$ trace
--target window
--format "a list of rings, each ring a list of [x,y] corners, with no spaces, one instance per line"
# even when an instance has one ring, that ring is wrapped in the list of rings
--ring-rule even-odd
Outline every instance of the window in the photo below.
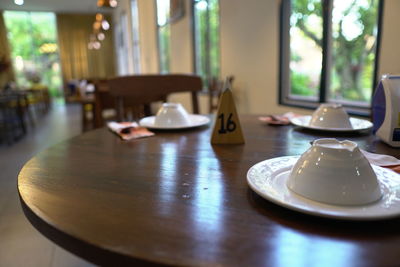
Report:
[[[212,77],[219,78],[220,74],[220,57],[219,34],[219,5],[218,0],[193,0],[193,29],[194,51],[194,68],[196,73],[202,77],[205,85],[208,85]]]
[[[42,83],[48,86],[50,93],[54,96],[60,96],[61,92],[62,82],[57,41],[56,19],[54,13],[42,12],[33,12],[5,11],[4,14],[5,23],[7,28],[8,34],[7,34],[10,45],[17,85],[23,88],[29,88],[38,83]]]
[[[129,59],[126,55],[128,54],[128,42],[127,37],[126,30],[128,23],[128,18],[126,14],[126,12],[122,12],[118,20],[117,18],[115,28],[116,36],[116,40],[117,48],[119,49],[116,49],[118,60],[118,74],[122,76],[124,75],[128,75],[130,73],[129,68]]]
[[[170,0],[157,0],[156,5],[157,3],[157,18],[158,40],[159,64],[160,73],[168,73],[170,70],[170,20],[169,22],[170,14]]]
[[[376,73],[380,39],[379,30],[383,0],[354,0],[350,1],[330,0],[282,0],[281,18],[280,93],[280,103],[308,107],[314,107],[322,102],[332,102],[341,103],[349,108],[349,112],[357,112],[361,114],[368,114],[372,93],[376,83]]]
[[[132,26],[132,32],[133,62],[133,70],[136,74],[140,73],[140,50],[139,29],[139,18],[138,5],[137,0],[131,0],[131,6]]]

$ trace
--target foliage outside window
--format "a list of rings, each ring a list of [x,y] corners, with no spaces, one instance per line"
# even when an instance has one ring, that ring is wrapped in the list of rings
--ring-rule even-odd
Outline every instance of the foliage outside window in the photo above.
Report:
[[[193,24],[194,56],[195,72],[202,77],[205,85],[208,85],[210,81],[213,77],[218,78],[220,75],[220,62],[219,29],[219,5],[218,0],[194,0],[193,5]]]
[[[281,43],[281,102],[285,104],[310,105],[320,102],[336,102],[355,107],[369,107],[376,76],[376,69],[377,49],[379,41],[378,34],[378,21],[380,5],[380,0],[353,0],[349,1],[331,0],[283,0],[282,4]]]
[[[17,85],[23,88],[29,88],[39,82],[49,87],[51,95],[59,95],[62,84],[58,51],[57,42],[56,19],[54,13],[36,12],[28,12],[4,11],[4,18],[8,33],[8,38],[11,49],[11,54],[13,61],[13,66],[15,70]]]
[[[170,70],[170,25],[169,21],[170,15],[170,0],[157,0],[156,5],[157,3],[157,17],[158,39],[159,65],[160,71],[162,73],[168,73]]]

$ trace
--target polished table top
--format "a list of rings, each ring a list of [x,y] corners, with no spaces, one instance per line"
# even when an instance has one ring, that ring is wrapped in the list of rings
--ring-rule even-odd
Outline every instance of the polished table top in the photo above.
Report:
[[[45,150],[27,162],[19,174],[18,185],[22,206],[27,217],[39,231],[62,247],[86,259],[98,264],[143,264],[247,266],[309,266],[317,263],[321,266],[362,265],[376,266],[381,265],[391,266],[400,264],[400,219],[370,222],[339,221],[305,215],[283,208],[261,198],[249,188],[246,182],[246,173],[251,166],[263,160],[275,157],[301,154],[310,146],[309,142],[319,137],[334,137],[338,134],[307,131],[291,126],[268,126],[258,121],[257,116],[241,116],[241,123],[246,141],[245,145],[210,145],[211,126],[178,132],[160,131],[153,137],[125,142],[104,128],[86,133]],[[379,141],[372,135],[347,135],[338,137],[355,141],[363,148],[369,151],[400,156],[400,150],[391,148]]]

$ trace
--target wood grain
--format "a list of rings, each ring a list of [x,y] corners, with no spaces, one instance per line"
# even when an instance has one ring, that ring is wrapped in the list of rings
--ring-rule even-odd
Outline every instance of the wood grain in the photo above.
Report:
[[[47,149],[33,158],[24,166],[19,175],[18,186],[22,205],[27,217],[36,228],[53,241],[70,251],[95,263],[103,265],[158,264],[193,266],[274,266],[299,265],[342,266],[350,263],[359,266],[398,266],[400,249],[400,219],[372,222],[345,222],[304,215],[282,208],[263,199],[253,192],[246,183],[246,173],[251,166],[260,161],[275,157],[301,154],[310,146],[309,142],[319,137],[333,137],[327,133],[306,131],[289,126],[275,127],[263,125],[255,116],[240,116],[241,124],[247,144],[236,146],[223,145],[213,146],[209,142],[212,129],[205,127],[178,132],[163,131],[150,138],[124,142],[104,128],[92,131]],[[340,135],[338,139],[349,139],[357,142],[362,148],[372,152],[385,153],[400,157],[400,152],[384,144],[371,135]]]

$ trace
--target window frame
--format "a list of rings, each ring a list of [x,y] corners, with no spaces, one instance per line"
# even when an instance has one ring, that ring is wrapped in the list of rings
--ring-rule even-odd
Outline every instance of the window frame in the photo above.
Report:
[[[282,0],[280,7],[280,25],[279,48],[279,68],[278,103],[282,105],[310,109],[314,109],[322,103],[328,102],[328,94],[330,78],[331,59],[332,39],[332,20],[333,0],[322,0],[323,16],[322,59],[321,74],[318,97],[290,96],[290,27],[291,5],[291,0]],[[379,0],[378,5],[377,30],[377,40],[374,65],[372,88],[371,94],[373,95],[378,82],[378,75],[383,19],[384,4],[384,0]],[[371,103],[360,102],[357,105],[355,101],[337,100],[333,102],[342,104],[351,115],[370,116],[371,112]]]

